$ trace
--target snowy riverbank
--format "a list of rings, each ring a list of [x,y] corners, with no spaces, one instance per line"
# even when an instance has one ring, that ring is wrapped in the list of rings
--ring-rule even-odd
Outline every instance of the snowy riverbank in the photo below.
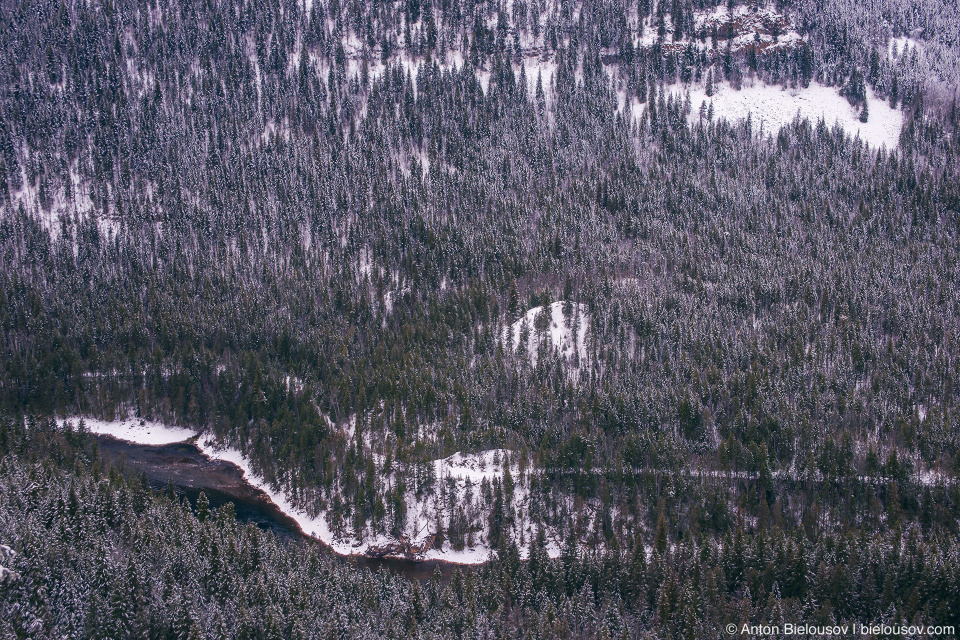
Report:
[[[285,492],[276,489],[255,472],[250,460],[237,449],[219,446],[211,436],[188,429],[135,418],[108,421],[88,418],[71,417],[57,421],[61,425],[69,421],[76,430],[82,420],[85,430],[93,434],[111,437],[138,445],[158,446],[190,441],[209,459],[227,462],[239,468],[245,481],[254,488],[261,490],[280,511],[295,521],[303,533],[322,542],[337,554],[345,556],[369,556],[371,550],[397,541],[386,536],[366,536],[362,541],[352,537],[338,537],[331,528],[323,511],[314,517],[295,505]],[[456,485],[475,484],[503,475],[503,466],[499,461],[506,458],[504,450],[493,450],[472,454],[457,453],[447,458],[434,461],[434,468],[437,478],[452,478]],[[458,564],[471,565],[483,563],[489,558],[491,551],[487,545],[479,544],[459,550],[453,549],[447,541],[439,548],[429,548],[415,554],[417,560],[434,560]],[[410,519],[408,541],[414,548],[428,540],[431,511],[428,504],[412,500],[408,507]],[[559,555],[559,546],[551,542],[548,546],[548,553],[555,558]],[[526,555],[526,549],[521,549],[521,554]]]

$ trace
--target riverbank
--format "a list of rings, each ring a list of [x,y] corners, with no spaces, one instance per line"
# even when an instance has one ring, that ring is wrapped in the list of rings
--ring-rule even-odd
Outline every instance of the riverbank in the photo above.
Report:
[[[297,520],[283,511],[265,491],[249,483],[242,468],[233,462],[208,456],[195,441],[197,435],[190,433],[191,438],[174,443],[167,440],[180,434],[153,429],[150,441],[158,444],[142,444],[117,437],[118,429],[100,429],[100,424],[87,422],[85,426],[96,438],[105,459],[131,473],[145,476],[154,490],[163,491],[172,487],[177,495],[184,496],[195,505],[200,492],[204,493],[214,509],[231,502],[238,519],[256,524],[261,529],[268,530],[281,539],[311,544],[319,544],[340,560],[358,567],[379,570],[386,569],[407,579],[431,579],[439,568],[442,580],[449,578],[455,570],[469,570],[474,566],[435,559],[420,560],[400,558],[374,558],[359,554],[340,553],[322,540],[303,531]]]
[[[476,537],[472,545],[457,550],[448,540],[441,546],[435,546],[430,532],[436,498],[421,499],[409,492],[407,496],[407,524],[403,537],[399,540],[383,533],[344,534],[331,527],[325,513],[312,514],[292,501],[286,493],[265,480],[247,457],[236,449],[223,446],[207,434],[138,418],[126,418],[109,421],[87,418],[75,417],[57,420],[62,425],[68,422],[78,429],[82,419],[84,430],[102,437],[111,437],[136,445],[162,447],[188,442],[210,461],[227,463],[236,467],[246,485],[261,492],[265,498],[289,519],[302,534],[320,541],[337,555],[373,559],[383,558],[413,562],[434,562],[459,566],[470,566],[486,563],[491,551],[483,536]],[[479,487],[484,480],[491,481],[501,478],[510,463],[505,450],[491,450],[470,454],[458,453],[432,463],[435,477],[453,480],[458,492],[468,491],[468,486]],[[553,558],[559,555],[559,543],[548,536],[547,551]],[[523,558],[525,550],[521,544],[520,554]],[[519,471],[513,462],[514,474]]]

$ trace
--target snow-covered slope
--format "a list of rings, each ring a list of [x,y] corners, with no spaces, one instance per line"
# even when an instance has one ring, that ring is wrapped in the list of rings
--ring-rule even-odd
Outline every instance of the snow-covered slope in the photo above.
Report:
[[[500,449],[471,454],[458,453],[432,463],[438,490],[419,499],[409,490],[405,497],[407,508],[407,524],[403,533],[403,544],[412,551],[407,555],[423,560],[436,560],[464,564],[478,564],[488,559],[491,549],[481,531],[475,538],[473,544],[456,551],[447,540],[437,549],[431,543],[438,516],[444,527],[449,527],[451,515],[450,504],[468,504],[467,494],[472,493],[475,501],[479,496],[481,483],[503,478],[508,451]],[[210,438],[200,437],[198,447],[208,458],[230,462],[240,468],[249,483],[264,491],[279,509],[295,520],[304,533],[320,540],[340,555],[366,555],[398,543],[398,539],[385,535],[365,535],[359,538],[352,531],[339,536],[334,530],[327,513],[322,512],[315,516],[294,505],[285,493],[270,486],[253,469],[248,459],[236,449],[220,447]],[[552,557],[559,556],[560,546],[551,540],[546,547]],[[524,501],[526,496],[522,490],[518,490],[517,501]],[[528,526],[521,520],[514,529],[523,529]],[[438,488],[444,484],[452,493],[445,493]],[[519,470],[511,464],[514,475]],[[526,554],[526,548],[521,548],[521,555]]]
[[[787,16],[776,11],[772,8],[753,5],[736,5],[731,11],[725,3],[707,10],[695,10],[693,14],[693,33],[687,32],[679,39],[675,39],[675,25],[671,16],[664,15],[665,33],[661,45],[665,51],[680,51],[689,45],[698,51],[719,52],[729,44],[732,52],[739,52],[751,46],[763,51],[779,48],[793,48],[804,41],[794,28]],[[649,47],[660,41],[656,16],[647,16],[644,20],[642,35],[634,42],[636,47]],[[716,33],[717,39],[711,38]]]
[[[196,432],[183,428],[135,418],[130,418],[112,421],[106,421],[89,418],[72,417],[59,421],[61,425],[68,421],[75,429],[79,428],[81,420],[86,431],[95,434],[108,436],[139,444],[157,446],[185,441],[196,436]]]
[[[860,110],[852,106],[835,88],[812,82],[808,88],[786,89],[761,83],[746,85],[739,92],[725,83],[718,84],[714,96],[707,96],[703,86],[691,86],[689,90],[692,109],[690,118],[696,122],[700,117],[700,106],[713,104],[714,119],[726,119],[732,122],[742,120],[750,115],[754,130],[775,136],[781,127],[793,121],[798,115],[815,123],[822,118],[829,127],[838,124],[851,136],[858,136],[872,147],[893,149],[897,146],[903,124],[903,112],[891,108],[887,102],[877,98],[868,86],[867,93],[869,117],[867,123],[859,122]],[[674,93],[682,93],[684,89],[674,88]]]
[[[903,36],[896,38],[891,38],[888,44],[888,56],[892,61],[896,61],[902,56],[911,56],[915,50],[918,56],[924,54],[924,48],[922,42],[916,39],[911,38],[907,36]]]
[[[504,329],[503,339],[514,351],[519,350],[523,341],[533,367],[537,365],[539,347],[544,342],[553,351],[568,361],[575,369],[587,354],[586,347],[587,333],[590,323],[589,315],[584,305],[559,301],[551,304],[545,309],[542,305],[529,310],[519,319]]]
[[[302,509],[296,507],[284,492],[275,489],[254,471],[250,461],[237,449],[220,446],[211,438],[201,436],[196,443],[200,451],[210,459],[228,462],[240,468],[246,481],[264,492],[283,513],[295,520],[303,533],[320,540],[342,555],[347,555],[358,552],[347,543],[336,540],[324,517],[320,516],[311,516]]]

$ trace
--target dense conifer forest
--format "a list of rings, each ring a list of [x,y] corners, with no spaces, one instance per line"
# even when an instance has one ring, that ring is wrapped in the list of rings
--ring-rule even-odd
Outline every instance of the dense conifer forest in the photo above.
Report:
[[[10,638],[377,638],[506,637],[543,638],[720,637],[726,625],[756,618],[774,624],[799,620],[821,625],[851,619],[890,624],[954,621],[960,604],[960,548],[956,530],[934,523],[877,533],[847,531],[822,533],[813,540],[801,530],[788,531],[775,523],[748,534],[740,529],[713,540],[703,539],[669,546],[661,539],[648,557],[642,546],[581,555],[572,545],[552,561],[531,541],[529,560],[521,563],[516,545],[504,546],[486,565],[421,582],[347,567],[315,545],[284,544],[251,524],[239,524],[228,505],[212,512],[199,499],[196,508],[103,465],[90,435],[57,429],[48,421],[0,424],[0,438],[8,454],[0,464],[0,535],[14,544],[0,547],[6,567],[0,585],[0,633]],[[954,523],[960,513],[960,496],[955,488],[949,501]]]
[[[396,2],[252,0],[23,0],[0,0],[0,545],[0,630],[9,637],[717,637],[731,620],[959,624],[960,316],[960,9],[942,0],[783,0],[769,5],[677,0],[401,0]],[[419,582],[343,565],[317,544],[279,541],[221,509],[210,511],[149,490],[141,480],[103,462],[90,435],[61,426],[67,416],[144,418],[189,427],[243,453],[263,479],[346,539],[405,539],[421,518],[436,549],[486,548],[491,561],[448,578]],[[866,123],[879,100],[903,116],[897,148],[879,148],[831,122],[797,119],[780,130],[714,116],[713,103],[691,104],[689,87],[738,89],[751,82],[792,92],[823,85],[840,94]],[[466,489],[435,473],[434,460],[494,450],[503,473]]]

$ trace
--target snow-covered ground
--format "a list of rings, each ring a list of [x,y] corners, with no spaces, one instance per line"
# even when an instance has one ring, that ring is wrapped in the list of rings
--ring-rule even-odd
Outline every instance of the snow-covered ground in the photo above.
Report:
[[[272,487],[254,469],[250,461],[237,449],[218,445],[213,438],[185,428],[132,418],[108,421],[89,418],[69,417],[57,421],[62,426],[68,421],[75,430],[82,420],[87,431],[142,445],[154,446],[181,442],[196,438],[196,445],[206,457],[234,464],[242,471],[244,479],[253,486],[262,490],[279,509],[294,520],[305,534],[320,540],[340,555],[362,555],[372,548],[396,541],[386,536],[365,536],[361,541],[351,534],[344,537],[337,536],[330,526],[324,512],[314,516],[294,504],[285,492]],[[443,459],[432,461],[438,489],[442,482],[449,488],[452,484],[458,503],[462,503],[466,492],[471,491],[477,497],[482,483],[504,478],[505,464],[511,464],[512,473],[518,474],[519,470],[511,460],[508,450],[499,449],[470,454],[458,453]],[[430,537],[438,508],[447,526],[450,515],[439,501],[440,490],[420,501],[409,491],[406,497],[407,515],[406,539],[414,547],[421,545]],[[477,564],[488,560],[491,551],[482,536],[477,536],[474,545],[459,551],[453,549],[447,540],[440,549],[429,549],[415,555],[424,560],[436,560],[464,564]],[[547,551],[552,557],[559,557],[560,547],[555,540],[548,540]],[[517,486],[515,502],[526,502],[526,492]],[[518,528],[525,528],[527,539],[534,534],[526,522],[520,521]],[[524,546],[520,554],[525,557],[527,550]]]
[[[726,47],[728,42],[735,53],[749,46],[755,46],[764,51],[777,48],[793,48],[801,43],[802,39],[786,16],[769,7],[749,5],[737,5],[730,11],[725,3],[707,10],[694,11],[694,33],[687,33],[679,40],[674,39],[675,27],[672,18],[668,15],[664,16],[665,35],[661,45],[667,50],[679,51],[689,45],[698,51],[718,50]],[[656,16],[649,16],[644,19],[643,35],[635,41],[635,46],[650,47],[659,40]],[[716,41],[709,37],[716,30],[720,36]],[[703,32],[707,36],[704,40],[694,37]]]
[[[550,304],[546,311],[542,305],[530,309],[519,319],[504,329],[503,341],[510,340],[510,346],[515,351],[520,347],[522,335],[527,332],[526,346],[532,365],[536,366],[540,341],[544,338],[549,340],[550,348],[569,361],[576,355],[581,359],[587,356],[586,345],[587,333],[590,323],[590,318],[585,306],[574,303],[566,303],[561,301]],[[537,318],[542,313],[547,313],[549,320],[545,332],[541,334],[537,327]],[[564,314],[564,304],[569,304],[570,313],[569,318]]]
[[[314,517],[294,505],[286,494],[273,488],[258,474],[254,471],[250,461],[237,449],[218,446],[212,438],[202,436],[197,440],[197,445],[201,452],[210,459],[223,461],[236,465],[243,473],[244,479],[250,484],[263,491],[280,510],[295,521],[303,533],[322,541],[338,554],[347,555],[359,553],[349,542],[337,540],[322,514]]]
[[[95,212],[91,196],[90,184],[82,179],[77,169],[77,164],[73,163],[68,172],[71,192],[69,196],[64,188],[57,187],[48,181],[48,199],[49,208],[45,208],[41,200],[39,191],[27,178],[26,171],[21,169],[22,187],[10,194],[11,210],[22,206],[25,212],[32,214],[55,239],[60,236],[60,215],[66,215],[69,219],[75,216],[81,220],[86,220],[89,216],[93,217],[102,234],[109,237],[118,233],[119,225],[116,221]],[[110,186],[105,186],[109,193]]]
[[[458,452],[447,458],[434,461],[436,477],[440,479],[450,476],[456,480],[463,481],[469,480],[478,486],[485,478],[489,481],[503,476],[503,461],[509,454],[508,450],[500,449],[482,451],[477,454],[465,454]]]
[[[198,435],[194,431],[180,427],[165,425],[161,423],[134,418],[130,418],[112,421],[104,421],[91,418],[69,417],[58,421],[61,426],[66,422],[70,422],[74,429],[78,429],[81,419],[86,430],[94,434],[108,436],[138,444],[155,446],[183,442]]]
[[[813,83],[807,88],[785,89],[779,86],[770,86],[759,82],[750,86],[745,83],[741,91],[737,91],[725,83],[718,84],[712,97],[707,96],[704,87],[695,85],[689,88],[692,110],[690,117],[693,121],[699,121],[701,104],[713,105],[714,119],[724,118],[731,122],[740,121],[750,115],[754,131],[775,136],[781,127],[792,122],[797,116],[815,123],[822,118],[829,127],[838,124],[851,136],[857,136],[874,148],[886,147],[889,151],[897,147],[903,123],[903,112],[891,108],[887,102],[876,97],[867,86],[868,110],[869,115],[867,123],[859,122],[860,110],[852,107],[836,88]],[[674,94],[682,94],[684,90],[674,87]]]
[[[361,540],[352,535],[341,537],[333,531],[324,512],[313,517],[305,510],[294,505],[285,493],[272,487],[254,471],[248,459],[236,449],[219,447],[212,439],[201,436],[197,444],[203,454],[212,459],[226,461],[240,468],[247,482],[263,491],[278,508],[294,520],[305,534],[320,540],[337,553],[343,555],[362,555],[373,549],[396,541],[392,537],[382,535],[376,536],[367,535]],[[508,455],[507,450],[489,450],[474,454],[457,453],[447,458],[432,462],[438,483],[447,482],[448,477],[453,479],[458,499],[460,503],[469,483],[477,493],[481,482],[503,477],[504,465]],[[407,507],[407,525],[404,533],[407,541],[413,547],[422,546],[430,537],[438,508],[442,511],[443,507],[437,504],[438,492],[422,501],[417,500],[410,491],[406,497]],[[440,549],[430,548],[415,555],[421,560],[439,560],[462,564],[477,564],[488,560],[491,551],[488,545],[480,542],[459,551],[452,548],[448,540]],[[547,545],[547,552],[554,557],[559,556],[560,548],[558,544],[552,542]],[[445,525],[449,523],[449,514],[444,514]],[[521,555],[526,555],[526,549],[521,549]]]
[[[915,50],[919,56],[924,53],[924,48],[922,44],[919,40],[905,36],[895,38],[891,38],[888,44],[888,58],[893,61],[899,60],[904,55],[910,56]]]

